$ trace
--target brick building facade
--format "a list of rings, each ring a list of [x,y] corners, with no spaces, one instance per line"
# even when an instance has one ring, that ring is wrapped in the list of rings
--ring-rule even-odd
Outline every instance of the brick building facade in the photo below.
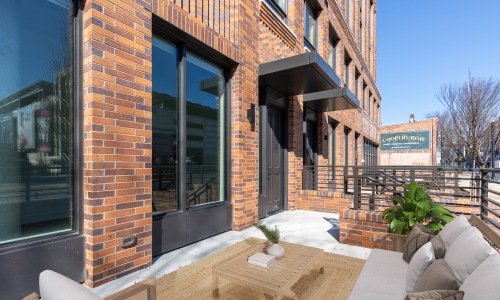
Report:
[[[38,16],[40,11],[47,11],[64,21],[56,24],[42,15],[20,26],[14,18],[7,20],[14,30],[0,29],[0,37],[12,42],[12,49],[0,55],[4,68],[0,76],[12,84],[0,91],[2,158],[19,177],[0,170],[0,204],[19,187],[19,201],[7,204],[20,215],[9,232],[0,231],[1,282],[7,283],[5,293],[14,297],[36,290],[38,273],[49,268],[94,287],[150,265],[154,256],[225,231],[245,229],[260,218],[281,210],[306,209],[337,211],[344,205],[342,192],[333,185],[328,192],[302,191],[309,178],[313,190],[323,176],[334,176],[346,166],[376,164],[378,155],[381,97],[376,85],[376,0],[200,1],[164,0],[76,0],[41,2],[32,7],[25,7],[12,0],[0,4],[0,11]],[[25,53],[15,44],[26,36],[15,35],[20,30],[32,31],[48,41],[32,38],[41,45]],[[24,65],[19,57],[47,61],[46,69],[56,70],[47,76]],[[38,217],[36,205],[60,209],[59,216],[52,212]],[[33,284],[18,284],[9,277],[13,269]],[[45,256],[32,264],[15,265],[35,253]],[[62,38],[58,35],[61,30],[68,33]],[[60,191],[55,197],[47,191]],[[43,229],[31,234],[34,227]],[[38,32],[44,25],[49,30]],[[25,130],[26,123],[34,129]]]
[[[381,144],[392,142],[390,141],[384,141],[385,134],[389,137],[396,136],[399,134],[403,134],[407,137],[407,134],[416,133],[426,139],[424,147],[413,147],[421,149],[408,149],[410,148],[403,145],[399,147],[393,147],[384,149],[384,145],[380,152],[380,165],[401,166],[432,166],[437,164],[437,149],[438,127],[438,119],[436,118],[419,121],[416,121],[412,123],[405,123],[382,126],[380,130],[381,132]]]

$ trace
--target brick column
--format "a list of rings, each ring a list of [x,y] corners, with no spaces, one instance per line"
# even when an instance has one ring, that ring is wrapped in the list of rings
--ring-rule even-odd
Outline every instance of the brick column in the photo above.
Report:
[[[258,171],[258,118],[256,118],[255,130],[252,131],[252,127],[247,117],[247,111],[252,103],[258,107],[258,72],[259,10],[259,1],[255,0],[239,1],[239,8],[236,32],[238,36],[240,55],[239,66],[234,72],[231,82],[232,87],[231,108],[231,122],[232,174],[228,174],[232,180],[232,196],[234,229],[239,230],[249,226],[258,219],[258,182],[259,178]]]
[[[87,0],[84,11],[83,54],[84,165],[84,233],[86,237],[86,247],[85,252],[88,275],[86,283],[91,286],[95,286],[149,265],[152,259],[151,254],[152,228],[151,173],[152,137],[151,124],[152,118],[151,103],[151,20],[150,3],[143,1],[123,0],[119,1],[95,0]],[[121,248],[122,237],[133,236],[137,238],[137,243],[129,247]]]

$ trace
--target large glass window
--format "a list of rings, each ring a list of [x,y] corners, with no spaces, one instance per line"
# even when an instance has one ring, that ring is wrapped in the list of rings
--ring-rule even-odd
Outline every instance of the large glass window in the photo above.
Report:
[[[363,146],[364,154],[364,165],[367,166],[375,166],[379,163],[377,161],[378,153],[378,145],[377,145],[369,140],[365,139],[364,140],[364,148]]]
[[[74,137],[73,91],[74,85],[73,44],[74,40],[73,31],[74,21],[70,0],[42,0],[32,1],[2,0],[0,12],[0,198],[0,245],[32,238],[72,231],[74,227],[73,176],[74,147],[73,143]]]
[[[317,17],[315,12],[311,6],[307,1],[304,2],[305,20],[304,36],[305,42],[305,47],[311,49],[309,50],[314,50],[317,46],[317,20],[316,22]]]
[[[225,141],[225,91],[226,85],[223,69],[197,55],[189,51],[180,51],[178,46],[154,35],[153,40],[153,212],[169,212],[205,204],[224,201],[225,155],[224,149]],[[186,72],[178,72],[181,63]],[[182,53],[186,53],[184,57],[180,57]],[[185,77],[178,76],[185,73]],[[179,191],[186,191],[182,195]]]
[[[187,91],[187,102],[186,106],[187,116],[187,142],[186,160],[188,176],[186,181],[187,201],[188,207],[215,202],[223,201],[224,179],[224,114],[225,81],[222,69],[192,53],[188,52],[187,57],[186,87]]]
[[[339,40],[338,36],[334,33],[332,29],[330,29],[329,41],[328,48],[328,63],[331,68],[336,72],[337,62],[337,56],[336,51],[337,53],[337,46],[339,42]]]
[[[153,117],[152,115],[153,147],[152,171],[153,177],[153,211],[159,211],[166,212],[178,209],[178,100],[178,74],[177,70],[178,52],[176,46],[160,38],[154,36],[152,53],[153,57]]]

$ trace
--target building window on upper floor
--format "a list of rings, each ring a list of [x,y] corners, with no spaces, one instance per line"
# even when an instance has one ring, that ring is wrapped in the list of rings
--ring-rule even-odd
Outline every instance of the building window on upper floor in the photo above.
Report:
[[[360,72],[356,69],[355,74],[355,95],[358,100],[359,100],[359,91],[361,76]]]
[[[368,116],[370,116],[371,112],[370,108],[370,104],[372,96],[371,92],[370,91],[365,108],[366,113],[367,111]]]
[[[366,110],[366,101],[367,89],[367,85],[365,82],[363,85],[363,90],[362,101],[363,109]]]
[[[349,68],[352,60],[347,52],[345,52],[344,59],[344,84],[347,88],[349,85]]]
[[[304,18],[305,22],[304,33],[304,46],[307,50],[311,51],[317,48],[317,13],[308,1],[304,1]]]
[[[380,124],[380,104],[377,104],[377,123]]]
[[[352,0],[345,0],[345,8],[344,15],[347,26],[351,26],[348,24],[350,24],[349,19],[350,21],[350,1]]]
[[[359,11],[359,49],[362,55],[363,55],[363,12],[363,2],[364,1],[360,0]]]
[[[285,23],[287,22],[288,8],[288,0],[265,0],[266,3],[272,8],[274,12],[276,12]]]
[[[337,54],[336,56],[337,51],[337,47],[340,40],[334,29],[330,26],[329,33],[328,55],[328,63],[331,68],[336,72],[337,62]]]
[[[364,153],[363,157],[365,166],[374,166],[378,165],[378,145],[377,145],[369,140],[365,139],[364,138],[364,142],[363,149]]]

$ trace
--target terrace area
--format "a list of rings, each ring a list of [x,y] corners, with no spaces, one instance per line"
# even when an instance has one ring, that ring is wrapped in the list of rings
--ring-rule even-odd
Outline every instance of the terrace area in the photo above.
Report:
[[[284,242],[319,248],[334,255],[326,259],[327,263],[335,261],[336,266],[343,274],[339,281],[345,294],[336,294],[335,299],[347,298],[351,289],[372,249],[381,246],[375,242],[378,236],[387,230],[387,224],[382,221],[381,216],[383,209],[392,206],[392,196],[400,194],[404,185],[414,181],[428,187],[429,193],[434,200],[443,203],[448,210],[456,215],[478,215],[494,230],[499,231],[500,183],[500,172],[496,170],[476,169],[463,169],[447,167],[349,167],[336,170],[328,168],[304,169],[304,190],[300,193],[303,198],[298,203],[299,208],[306,202],[316,207],[305,210],[284,211],[271,216],[262,221],[267,225],[279,227]],[[256,242],[253,238],[264,238],[259,230],[253,227],[242,231],[229,231],[176,250],[155,258],[152,266],[98,287],[93,290],[101,296],[106,297],[147,278],[157,277],[157,294],[160,298],[164,297],[181,299],[188,297],[211,298],[211,268],[222,260],[223,255],[228,255],[240,248]],[[310,289],[325,280],[311,275],[302,281],[300,290],[293,297],[302,298],[311,293]],[[207,278],[197,278],[190,293],[175,288],[173,283],[187,278],[186,273]],[[251,291],[239,292],[243,294],[230,294],[235,297],[247,297]],[[330,268],[327,278],[334,273]],[[226,284],[225,293],[231,293]]]

